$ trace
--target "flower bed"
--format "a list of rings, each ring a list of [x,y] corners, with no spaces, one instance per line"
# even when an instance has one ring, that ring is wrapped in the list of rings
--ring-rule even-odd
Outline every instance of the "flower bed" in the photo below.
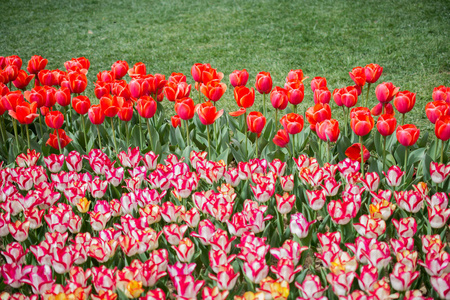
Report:
[[[44,70],[47,61],[35,55],[24,72],[20,58],[13,56],[0,59],[1,123],[2,142],[10,146],[0,151],[4,159],[0,166],[0,234],[3,244],[0,289],[2,299],[111,299],[124,298],[159,299],[393,299],[450,299],[450,274],[447,230],[450,213],[448,202],[450,165],[447,152],[450,135],[450,89],[440,86],[432,93],[433,101],[426,105],[426,115],[435,128],[432,141],[413,124],[404,124],[404,116],[415,104],[415,94],[400,90],[391,83],[380,83],[374,90],[379,103],[371,109],[356,103],[369,102],[370,86],[381,77],[382,67],[373,64],[355,68],[349,74],[355,85],[329,92],[325,78],[315,77],[311,81],[315,104],[299,115],[297,106],[304,100],[303,71],[289,71],[285,87],[273,87],[269,72],[257,74],[255,86],[262,99],[261,107],[249,112],[255,103],[255,89],[246,87],[248,73],[244,70],[229,74],[238,110],[227,114],[217,108],[228,87],[221,81],[223,75],[206,64],[195,64],[191,71],[198,94],[197,104],[189,97],[191,89],[184,74],[174,73],[166,81],[164,76],[147,74],[144,63],[136,63],[132,69],[123,61],[114,62],[111,71],[99,72],[94,92],[100,104],[93,105],[86,95],[88,60],[82,57],[65,63],[68,72]],[[173,102],[176,115],[169,121],[160,102],[164,97]],[[332,118],[331,97],[343,110],[344,122]],[[34,78],[36,83],[30,91],[25,89]],[[265,107],[268,93],[273,108]],[[395,110],[402,115],[402,122],[397,121]],[[128,82],[122,79],[127,74],[132,79]],[[304,116],[309,124],[304,129]]]

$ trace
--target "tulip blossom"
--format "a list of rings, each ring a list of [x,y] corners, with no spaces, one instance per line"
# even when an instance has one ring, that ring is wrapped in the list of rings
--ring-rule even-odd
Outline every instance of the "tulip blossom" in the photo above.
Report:
[[[282,117],[280,121],[283,127],[287,130],[289,134],[293,134],[293,135],[301,132],[303,128],[304,121],[302,116],[295,113],[289,113]]]
[[[449,91],[448,87],[446,87],[442,85],[439,86],[434,88],[433,90],[432,97],[433,101],[444,101],[449,102],[448,99],[448,91]],[[31,72],[30,72],[30,74],[35,74]]]
[[[308,222],[306,219],[301,213],[298,213],[291,215],[290,228],[291,232],[296,235],[300,238],[305,238],[308,234],[308,230],[310,225],[315,223],[317,221],[315,220]]]
[[[406,147],[414,145],[417,141],[419,137],[420,131],[415,125],[411,124],[405,124],[407,125],[399,126],[396,131],[397,139],[399,143]]]
[[[23,70],[19,70],[18,74],[16,78],[13,82],[14,86],[18,89],[24,90],[35,76],[36,75],[29,75]]]
[[[289,81],[284,86],[287,92],[289,104],[290,103],[294,105],[294,111],[296,110],[296,106],[304,101],[304,86],[302,82],[300,81]]]
[[[379,102],[384,104],[390,102],[397,94],[399,90],[399,87],[395,87],[391,82],[383,82],[377,86],[375,91],[376,95],[377,98]]]
[[[308,108],[306,112],[305,111],[305,116],[310,125],[311,130],[315,131],[316,129],[316,124],[328,119],[331,119],[331,109],[329,105],[327,104],[323,104],[319,103],[312,107]]]
[[[249,74],[246,69],[242,69],[244,70],[236,70],[232,72],[229,76],[229,78],[230,82],[233,87],[244,86],[246,85],[248,80]]]
[[[314,77],[311,81],[311,88],[313,92],[318,88],[322,87],[326,87],[327,85],[327,81],[325,77]]]
[[[402,91],[398,92],[394,100],[394,105],[397,110],[403,115],[407,113],[412,110],[415,104],[416,98],[416,94],[408,91]]]
[[[435,131],[436,137],[444,142],[450,139],[450,115],[445,115],[447,116],[442,116],[438,118],[435,124]]]
[[[366,78],[365,68],[363,67],[354,67],[350,73],[349,71],[349,74],[351,78],[355,83],[357,85],[361,87],[365,86]]]
[[[175,251],[180,262],[189,263],[195,252],[195,247],[192,241],[188,238],[184,238],[179,242],[178,246],[172,246],[172,247]]]
[[[397,123],[397,121],[393,115],[383,114],[378,118],[376,126],[380,134],[385,137],[390,135],[395,131]]]
[[[200,91],[211,101],[217,102],[223,95],[226,92],[227,88],[226,84],[215,80],[210,80],[206,85],[204,84],[200,87]]]
[[[273,140],[274,144],[275,144],[281,148],[286,147],[290,140],[288,131],[284,129],[280,129],[274,137]]]
[[[403,177],[406,174],[398,166],[394,165],[395,166],[390,167],[386,173],[383,170],[383,174],[384,174],[388,185],[392,187],[396,187],[400,185]]]
[[[371,218],[370,216],[366,215],[362,215],[359,220],[359,223],[354,223],[353,225],[357,232],[361,235],[367,238],[373,238],[377,239],[380,235],[384,233],[386,229],[386,224],[384,220],[380,219]]]
[[[43,58],[44,57],[37,55],[33,55],[35,56],[32,56],[28,63],[27,68],[27,69],[30,74],[34,74],[36,75],[42,70],[45,68],[48,62],[48,60]]]
[[[46,143],[46,145],[50,146],[55,149],[60,149],[60,150],[67,146],[72,140],[71,138],[67,136],[66,132],[62,129],[55,129],[55,131],[54,132],[49,134],[49,138]],[[59,139],[58,137],[59,134]]]
[[[244,86],[236,86],[234,90],[234,97],[239,107],[248,108],[252,106],[253,106],[255,98],[255,92],[253,88],[250,89]]]
[[[328,89],[327,87],[319,87],[321,88],[316,88],[314,91],[314,103],[316,104],[320,103],[324,104],[326,103],[327,105],[330,101],[331,97],[331,93]]]
[[[394,266],[394,269],[390,276],[391,283],[393,288],[398,291],[405,291],[409,289],[414,281],[419,277],[419,272],[417,271],[415,272],[404,265],[400,263],[396,263]]]
[[[356,143],[346,149],[345,154],[346,156],[352,160],[357,161],[361,161],[361,152],[363,152],[363,159],[365,163],[370,157],[370,153],[363,144],[362,147],[364,149],[361,149],[361,144],[357,143]]]
[[[371,63],[371,64],[366,65],[364,69],[365,73],[366,82],[370,83],[374,83],[378,80],[382,73],[383,69],[383,67],[382,67],[377,64],[375,64]]]
[[[283,195],[284,196],[281,196],[277,194],[275,195],[276,197],[277,209],[279,212],[279,213],[283,215],[289,213],[292,209],[296,199],[295,195],[289,195],[289,194],[285,192]]]

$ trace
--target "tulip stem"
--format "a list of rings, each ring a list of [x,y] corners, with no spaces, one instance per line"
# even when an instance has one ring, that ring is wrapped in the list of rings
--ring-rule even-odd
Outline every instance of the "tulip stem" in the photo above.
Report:
[[[206,125],[207,130],[208,146],[209,157],[211,160],[211,145],[210,138],[209,125]]]
[[[113,122],[113,118],[111,117],[110,119],[112,131],[114,143],[115,150],[116,154],[118,154],[117,147],[117,145],[116,140],[114,127]]]
[[[405,123],[405,114],[402,114],[402,127]]]
[[[150,149],[153,149],[153,141],[151,133],[150,128],[149,118],[146,118],[147,127],[150,140]]]
[[[346,111],[345,106],[341,106],[343,107],[343,111],[345,119],[344,128],[346,138],[347,137],[349,136],[347,136],[348,132],[347,128],[348,126],[348,116]]]
[[[408,152],[408,148],[407,146],[405,152],[405,157],[404,162],[405,174],[407,171],[407,164]]]
[[[434,158],[436,162],[437,160],[437,149],[439,144],[439,140],[437,136],[435,136],[435,149]]]
[[[6,127],[3,116],[0,116],[0,120],[2,125],[2,133],[6,138],[8,137],[6,133]]]
[[[201,97],[200,86],[198,86],[198,93],[199,99],[199,103],[201,103]]]
[[[248,158],[248,130],[247,126],[248,128],[247,121],[247,113],[245,110],[244,117],[244,127],[245,135],[246,151],[246,155]]]
[[[258,134],[257,134],[255,142],[256,150],[256,158],[258,158]]]
[[[86,152],[87,154],[90,150],[89,148],[88,150],[88,145],[86,135],[86,128],[84,119],[84,115],[81,115],[82,124],[83,128],[84,139],[85,141]]]
[[[276,133],[278,132],[278,122],[279,124],[278,119],[278,109],[275,109],[275,119]]]
[[[364,159],[363,142],[363,137],[361,136],[359,136],[359,140],[361,148],[361,168],[360,168],[361,170],[362,178],[364,178]]]
[[[266,106],[266,101],[265,97],[266,99],[266,95],[264,92],[263,97],[263,103],[264,111],[264,115],[267,115]]]
[[[0,129],[3,143],[4,142],[6,142],[4,131],[4,127],[3,118],[1,115]]]
[[[327,141],[326,143],[327,147],[327,159],[329,163],[331,163],[330,152],[330,142]]]
[[[139,127],[140,133],[139,137],[140,141],[140,146],[142,149],[142,126],[141,121],[141,117],[138,113],[138,117],[137,115],[139,122]]]
[[[67,121],[67,126],[70,126],[70,122],[67,110],[67,106],[64,106],[64,114]]]
[[[384,136],[383,147],[383,167],[382,171],[385,171],[386,157],[386,138],[387,140],[386,136]]]
[[[97,123],[97,128],[98,138],[100,150],[102,149],[101,140],[99,126]]]
[[[190,143],[190,139],[189,128],[188,122],[186,119],[185,121],[186,128],[187,142],[188,147]]]
[[[26,133],[27,137],[28,149],[31,149],[30,144],[30,139],[29,135],[28,124],[26,124]]]
[[[368,104],[369,92],[371,84],[372,83],[368,83],[367,91],[366,98],[365,106],[366,108]]]
[[[16,142],[16,143],[18,151],[20,151],[18,138],[17,127],[17,123],[15,119],[13,119],[13,126]]]
[[[38,114],[40,129],[41,137],[42,139],[43,135],[42,123],[40,110],[39,109],[39,114]]]
[[[125,122],[126,138],[126,143],[128,149],[129,146],[129,133],[128,126],[127,122]]]
[[[62,154],[62,150],[60,140],[59,129],[56,129],[57,135],[57,139],[58,143],[59,153]]]
[[[444,142],[443,140],[441,144],[441,149],[440,162],[442,165],[443,161],[444,149]]]

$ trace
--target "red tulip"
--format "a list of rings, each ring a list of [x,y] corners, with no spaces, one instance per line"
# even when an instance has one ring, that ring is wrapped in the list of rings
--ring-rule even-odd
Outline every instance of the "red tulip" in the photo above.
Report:
[[[444,115],[446,116],[442,116],[436,121],[435,126],[435,131],[436,137],[444,142],[450,139],[450,116],[448,115]]]
[[[365,76],[366,82],[373,83],[374,83],[378,80],[382,73],[383,69],[384,68],[378,65],[379,64],[375,64],[371,63],[373,64],[366,65],[364,69],[365,71]]]
[[[222,79],[224,75],[223,73],[219,72],[217,72],[217,70],[212,68],[209,64],[206,64],[204,69],[200,76],[202,76],[201,81],[204,85],[206,85],[210,82],[215,80],[220,82]]]
[[[0,83],[1,83],[5,84],[9,82],[9,78],[8,73],[0,68]]]
[[[230,82],[233,87],[244,86],[246,85],[248,80],[249,74],[246,69],[241,70],[236,70],[232,72],[229,76],[229,78]]]
[[[363,107],[356,107],[358,108],[353,108],[350,115],[351,121],[350,125],[356,135],[360,136],[364,136],[368,134],[372,129],[374,126],[374,121],[368,109]]]
[[[80,94],[81,93],[86,89],[87,85],[87,79],[86,75],[82,73],[72,72],[68,74],[68,87],[72,93]]]
[[[427,103],[425,107],[425,111],[428,118],[431,123],[435,124],[437,120],[438,119],[442,116],[444,115],[448,115],[450,112],[450,108],[448,104],[444,101],[440,100],[441,101],[436,101]]]
[[[19,70],[18,76],[16,78],[13,82],[14,86],[19,89],[25,89],[26,87],[35,76],[36,75],[29,75],[23,70]]]
[[[67,81],[67,73],[58,69],[51,71],[53,79],[54,80],[52,85],[57,85],[61,86],[61,84],[63,81]]]
[[[303,128],[304,124],[304,121],[303,116],[300,115],[295,113],[289,113],[282,117],[280,121],[282,125],[289,134],[296,134],[301,132]]]
[[[314,77],[311,82],[311,88],[314,93],[315,89],[322,87],[326,87],[327,86],[327,82],[325,77]]]
[[[98,81],[94,83],[95,85],[94,91],[95,95],[98,99],[101,99],[102,97],[110,94],[111,85],[108,83],[102,81]]]
[[[138,62],[132,67],[134,68],[130,68],[128,71],[129,76],[133,78],[139,77],[145,75],[146,75],[146,67],[144,63],[140,62]]]
[[[6,66],[10,65],[14,65],[15,66],[19,69],[21,69],[22,65],[22,60],[19,56],[15,55],[13,55],[11,56],[5,57],[5,62]]]
[[[0,83],[0,96],[5,96],[9,91],[10,93],[10,91],[7,85],[1,82]],[[0,97],[0,101],[1,103],[1,99]]]
[[[257,74],[256,79],[255,86],[257,90],[260,94],[268,94],[271,92],[272,88],[272,80],[271,76],[269,72],[261,72]]]
[[[54,134],[50,133],[49,138],[46,143],[46,145],[50,146],[55,149],[58,150],[59,150],[58,142],[58,138],[57,131],[58,130],[60,140],[61,148],[63,148],[69,144],[72,140],[72,139],[68,137],[63,129],[55,129]]]
[[[345,154],[347,157],[354,161],[362,162],[361,161],[361,144],[357,143],[354,144],[346,149]],[[370,157],[370,153],[363,144],[363,152],[364,162],[366,162]]]
[[[415,104],[416,98],[416,94],[408,91],[402,91],[398,93],[397,94],[394,100],[394,105],[397,110],[401,113],[404,114],[412,110]]]
[[[124,100],[125,99],[121,97],[108,95],[109,96],[105,96],[100,99],[100,104],[103,111],[106,117],[111,117],[111,118],[116,116],[123,104]]]
[[[310,124],[310,126],[311,130],[315,131],[316,126],[316,122],[317,123],[321,122],[327,119],[331,119],[331,109],[329,105],[327,104],[323,104],[319,103],[312,107],[308,108],[305,114],[307,120]]]
[[[125,80],[121,80],[119,81],[115,81],[113,85],[112,86],[111,93],[116,96],[124,98],[125,100],[129,100],[131,96],[131,92],[127,83]]]
[[[227,89],[227,88],[226,84],[215,80],[210,80],[206,85],[204,84],[201,85],[200,90],[210,101],[217,101],[220,99]]]
[[[249,89],[248,87],[242,86],[236,86],[234,90],[234,97],[239,107],[249,108],[250,107],[254,104],[255,97],[255,93],[254,88]]]
[[[15,111],[11,110],[9,111],[9,115],[20,122],[22,124],[31,124],[36,117],[38,117],[37,110],[37,103],[33,102],[31,104],[25,101],[22,101],[16,105]]]
[[[344,89],[345,88],[341,88],[339,89],[335,89],[332,94],[334,100],[337,106],[341,107],[345,104],[342,101],[342,93]]]
[[[8,92],[4,97],[3,95],[2,99],[3,106],[6,110],[15,111],[18,104],[24,101],[24,99],[23,95],[21,91],[16,91],[12,92]]]
[[[302,70],[301,69],[297,69],[295,70],[291,69],[291,70],[288,74],[286,78],[286,83],[291,82],[301,82],[307,78],[309,77],[305,77]]]
[[[274,144],[282,148],[286,147],[286,146],[289,142],[290,141],[289,134],[285,129],[280,129],[274,137],[273,140]]]
[[[173,127],[175,128],[181,126],[181,121],[179,116],[177,115],[175,115],[171,117],[171,122]]]
[[[328,89],[327,87],[319,87],[314,90],[314,102],[315,104],[320,103],[329,103],[331,98],[331,93]]]
[[[57,91],[55,87],[51,86],[43,86],[43,91],[44,89],[43,95],[44,93],[44,99],[43,106],[50,108],[54,106],[56,102],[56,93]]]
[[[62,106],[67,106],[71,104],[71,95],[70,90],[66,87],[62,87],[58,90],[56,90],[55,95],[55,99],[58,104]]]
[[[433,90],[432,97],[433,101],[445,101],[450,104],[450,99],[448,98],[449,96],[450,88],[442,85],[441,86],[435,87]]]
[[[272,105],[275,109],[284,110],[287,106],[288,102],[288,98],[286,89],[280,87],[276,87],[271,91],[270,96],[270,98]]]
[[[397,140],[398,140],[400,144],[406,147],[414,145],[417,141],[419,137],[420,131],[415,125],[411,124],[406,124],[398,127],[396,132]]]
[[[210,125],[214,123],[223,113],[223,109],[218,112],[216,111],[216,107],[211,104],[213,103],[209,102],[205,102],[205,103],[198,104],[195,109],[197,113],[202,124],[206,125]]]
[[[45,117],[45,122],[47,126],[53,129],[57,129],[61,128],[64,122],[64,116],[61,112],[57,111],[50,111]]]
[[[349,72],[349,74],[351,78],[355,83],[357,85],[361,87],[362,87],[365,85],[366,79],[365,72],[365,68],[361,67],[358,66],[358,67],[353,68],[351,72]]]
[[[377,126],[377,129],[382,136],[390,136],[395,131],[397,123],[397,119],[393,116],[395,115],[385,114],[383,115],[382,115],[378,118],[376,126]]]
[[[149,96],[143,96],[137,101],[137,105],[136,107],[139,114],[141,116],[145,118],[151,118],[155,115],[157,108],[157,104],[153,98]]]
[[[179,83],[188,81],[187,80],[186,75],[185,75],[182,73],[177,73],[173,72],[169,77],[168,82]]]
[[[36,75],[42,70],[45,68],[48,62],[48,60],[41,57],[42,56],[35,55],[33,56],[32,56],[28,63],[27,69],[30,74],[34,74]]]
[[[285,84],[285,88],[287,91],[288,96],[288,100],[291,104],[296,105],[301,104],[304,98],[304,86],[302,82],[300,81],[290,81]]]
[[[202,74],[204,70],[206,67],[210,67],[210,65],[208,64],[195,63],[192,67],[191,70],[191,74],[195,82],[201,83],[202,81]]]
[[[51,86],[55,84],[56,80],[54,73],[50,70],[40,70],[38,73],[38,77],[39,81],[42,85],[46,85]]]
[[[393,115],[395,114],[393,105],[390,103],[385,104],[383,103],[379,103],[373,107],[370,112],[371,112],[372,115],[377,116],[381,115],[382,113],[384,114],[391,114]],[[384,107],[384,113],[383,113],[383,105]]]
[[[127,122],[131,121],[131,120],[133,116],[133,102],[131,101],[124,101],[123,104],[118,113],[118,116],[120,120]]]
[[[107,83],[114,83],[115,79],[115,76],[113,71],[109,71],[105,70],[106,71],[102,71],[97,74],[97,81],[99,81]]]
[[[17,77],[19,73],[20,68],[14,65],[7,65],[4,70],[5,74],[7,77],[7,82],[11,82],[15,80]]]
[[[266,123],[266,119],[263,115],[262,113],[255,111],[254,112],[250,112],[247,116],[247,120],[248,130],[251,132],[255,133],[259,136],[261,133]]]
[[[357,89],[353,86],[348,86],[350,87],[343,88],[341,91],[341,98],[343,105],[344,105],[349,108],[355,106],[357,103],[358,97],[358,93]]]
[[[91,105],[90,100],[87,96],[76,96],[78,97],[74,97],[72,101],[72,105],[74,109],[77,113],[81,115],[85,115],[88,112]],[[101,123],[104,121],[100,122]]]
[[[102,124],[105,118],[105,116],[101,107],[99,103],[98,105],[94,105],[89,108],[88,112],[88,116],[93,125],[97,125]]]
[[[339,124],[337,120],[333,119],[328,119],[323,121],[315,124],[315,130],[319,138],[324,141],[329,142],[336,142],[338,138],[340,133]]]
[[[114,74],[116,80],[120,80],[121,78],[127,74],[129,67],[128,63],[125,61],[118,60],[112,65],[111,69]]]
[[[395,87],[391,82],[383,82],[377,86],[375,91],[378,101],[382,103],[386,103],[389,102],[395,97],[399,90],[399,87]]]
[[[191,85],[189,85],[185,82],[176,83],[172,82],[169,81],[165,86],[163,90],[166,97],[169,101],[173,102],[177,100],[177,99],[181,99],[189,96],[191,89]]]
[[[175,108],[175,110],[178,116],[183,120],[189,120],[193,118],[195,112],[195,108],[194,101],[190,98],[187,97],[176,101]]]

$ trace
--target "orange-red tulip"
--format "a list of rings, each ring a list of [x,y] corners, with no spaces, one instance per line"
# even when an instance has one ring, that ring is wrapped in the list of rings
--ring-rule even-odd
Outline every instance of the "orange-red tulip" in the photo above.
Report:
[[[109,71],[105,70],[106,71],[102,71],[97,74],[97,81],[99,81],[107,83],[114,83],[115,79],[115,76],[113,71]]]
[[[84,92],[87,86],[87,79],[86,75],[82,73],[72,72],[70,73],[69,73],[67,77],[68,81],[68,87],[72,93],[80,94],[80,93]]]
[[[30,82],[35,76],[36,75],[29,75],[23,70],[19,70],[18,76],[16,78],[13,82],[14,86],[18,89],[25,89]]]
[[[201,74],[202,78],[202,80],[201,82],[205,85],[206,85],[210,82],[215,80],[220,82],[222,79],[224,75],[223,73],[219,72],[217,72],[217,69],[212,68],[208,63]]]
[[[419,137],[420,133],[420,131],[415,125],[411,124],[406,124],[398,127],[396,133],[397,139],[401,145],[405,146],[406,147],[414,145],[417,141]]]
[[[116,96],[119,97],[126,99],[124,100],[129,100],[131,96],[131,92],[127,83],[125,80],[121,80],[119,81],[115,81],[113,85],[112,86],[111,93]]]
[[[247,120],[248,130],[251,132],[255,133],[259,136],[261,133],[266,123],[266,119],[261,112],[253,111],[254,112],[250,112],[247,116]]]
[[[318,103],[315,106],[308,108],[305,114],[307,120],[310,124],[310,129],[314,131],[315,131],[316,127],[316,123],[322,122],[323,121],[327,119],[331,119],[331,109],[329,105],[327,104]]]
[[[386,103],[389,102],[395,97],[399,90],[399,87],[395,87],[392,82],[383,82],[377,86],[375,91],[378,101],[382,103]]]
[[[372,129],[374,126],[374,120],[370,113],[369,109],[363,107],[352,108],[350,116],[351,120],[350,124],[352,129],[355,133],[356,135],[360,136],[364,136],[368,134]]]
[[[157,104],[153,98],[149,96],[142,96],[137,102],[136,107],[139,114],[141,116],[145,118],[152,118],[156,112],[157,106]]]
[[[42,70],[38,72],[38,77],[40,84],[50,86],[55,84],[56,79],[54,74],[53,71],[49,70]]]
[[[360,143],[356,143],[346,149],[345,154],[346,156],[352,160],[356,161],[361,162],[361,145]],[[365,163],[370,157],[370,153],[363,144],[363,158]]]
[[[397,121],[394,115],[388,114],[383,114],[378,118],[377,123],[376,125],[377,129],[382,136],[390,136],[395,131],[397,123]]]
[[[288,97],[286,89],[277,86],[272,90],[270,94],[270,98],[272,105],[275,109],[283,110],[287,107],[288,101]]]
[[[285,84],[285,89],[287,90],[288,100],[290,104],[296,105],[301,104],[304,98],[304,86],[302,82],[300,81],[290,81]]]
[[[328,119],[321,122],[317,123],[316,124],[315,130],[319,138],[324,141],[329,142],[336,142],[338,138],[340,133],[339,124],[337,120],[333,119]]]
[[[272,80],[271,76],[269,72],[261,72],[257,74],[256,79],[255,86],[257,90],[260,94],[268,94],[271,92],[272,88]]]
[[[295,113],[290,113],[283,116],[280,121],[282,125],[289,134],[296,134],[301,132],[303,128],[304,124],[304,121],[303,116],[300,115]]]
[[[13,55],[11,56],[5,57],[5,62],[6,66],[10,65],[14,65],[15,66],[19,69],[21,69],[22,65],[22,60],[19,56],[15,55]]]
[[[7,81],[9,82],[14,81],[17,77],[19,73],[20,68],[14,65],[7,65],[4,70],[4,72],[6,72],[7,77]]]
[[[436,121],[435,126],[435,133],[437,138],[442,140],[443,142],[449,140],[450,138],[450,116],[448,115],[444,115],[446,116],[442,116]]]
[[[61,128],[64,122],[64,116],[61,112],[57,111],[50,111],[45,117],[45,122],[47,126],[53,129],[57,129]]]
[[[273,139],[274,144],[275,144],[280,147],[286,147],[290,140],[288,132],[284,129],[280,129],[276,134]]]
[[[179,116],[177,115],[175,115],[171,117],[171,123],[174,128],[181,126],[181,120]]]
[[[77,113],[81,115],[85,115],[88,112],[91,105],[90,100],[87,96],[78,96],[73,98],[72,103],[74,109]],[[100,122],[101,123],[104,121]]]
[[[439,100],[440,101],[435,101],[427,103],[425,107],[425,111],[428,118],[431,123],[435,124],[438,118],[439,118],[444,115],[448,115],[450,111],[450,107],[449,106],[445,101]]]
[[[119,119],[126,122],[131,121],[131,120],[133,116],[133,102],[131,101],[125,101],[119,111],[118,114]]]
[[[254,88],[249,89],[248,87],[242,86],[236,86],[234,90],[234,97],[239,107],[249,108],[250,107],[254,104],[255,97],[255,93]]]
[[[101,108],[102,108],[106,117],[111,117],[111,118],[116,116],[123,104],[124,100],[125,99],[121,97],[108,95],[101,98],[100,101]]]
[[[97,125],[101,124],[103,123],[105,119],[105,114],[104,116],[103,110],[100,105],[99,103],[98,105],[94,105],[89,108],[88,112],[88,116],[92,124]]]
[[[50,146],[55,149],[58,150],[59,150],[58,142],[58,138],[57,131],[58,131],[60,139],[61,148],[63,148],[67,146],[72,140],[72,139],[68,137],[63,129],[54,129],[56,130],[52,133],[50,133],[49,138],[46,143],[46,145]]]
[[[27,69],[30,74],[34,74],[36,75],[42,70],[45,68],[48,62],[48,60],[38,55],[33,55],[35,56],[32,56],[28,63],[27,68]]]
[[[380,66],[377,64],[373,64],[373,63],[365,66],[364,71],[365,69],[365,74],[366,82],[373,83],[374,83],[378,80],[382,73],[383,69],[384,68]]]
[[[343,88],[341,92],[341,98],[343,105],[344,105],[349,108],[354,106],[357,104],[358,96],[358,92],[355,86],[348,86],[350,87]]]
[[[55,98],[57,103],[62,106],[66,106],[70,105],[71,101],[71,95],[70,90],[66,87],[62,87],[58,90],[56,90],[55,94]]]
[[[353,68],[351,72],[349,72],[349,74],[351,78],[355,83],[357,85],[361,87],[365,85],[366,79],[365,72],[365,68],[359,66],[354,68]]]
[[[19,121],[19,123],[24,124],[31,124],[36,117],[38,117],[37,110],[37,103],[33,102],[31,104],[25,101],[22,101],[16,105],[15,111],[11,110],[9,111],[9,115],[15,119]]]
[[[112,65],[111,69],[114,74],[116,80],[120,80],[121,78],[127,74],[129,67],[128,63],[125,61],[118,60]]]
[[[131,68],[128,71],[129,76],[133,78],[139,77],[145,75],[146,75],[146,67],[144,63],[140,62],[138,62]]]
[[[187,80],[186,75],[182,74],[184,73],[179,73],[173,72],[169,77],[168,82],[179,83],[188,81]]]
[[[320,103],[329,103],[331,98],[331,93],[328,89],[327,87],[319,87],[314,90],[314,102],[315,104]]]
[[[223,109],[218,112],[217,111],[215,106],[213,106],[211,102],[204,102],[206,103],[197,104],[195,110],[197,113],[202,124],[206,125],[210,125],[214,123],[223,113]]]
[[[244,70],[236,70],[232,72],[229,76],[229,78],[230,82],[233,87],[244,86],[246,85],[249,77],[249,74],[246,69],[242,69]]]
[[[311,81],[311,88],[314,93],[315,89],[322,87],[326,87],[327,86],[327,82],[325,77],[314,77]]]
[[[303,72],[301,69],[297,69],[295,70],[291,69],[291,70],[288,74],[286,78],[286,83],[291,82],[301,82],[307,78],[308,77],[305,77]]]
[[[20,103],[24,101],[24,99],[23,95],[21,91],[16,91],[12,92],[8,92],[5,96],[2,97],[2,102],[5,109],[8,110],[16,111],[16,106]]]
[[[175,110],[178,116],[183,120],[189,120],[193,118],[194,117],[195,109],[194,101],[190,98],[187,97],[176,101],[175,108]]]
[[[401,113],[403,114],[407,113],[412,110],[415,104],[416,98],[416,94],[408,91],[401,91],[399,92],[398,92],[394,100],[394,105],[397,110]]]
[[[219,100],[223,95],[227,89],[227,88],[226,84],[215,80],[211,80],[213,81],[209,81],[206,85],[204,84],[201,85],[200,90],[210,101],[214,101],[215,102]]]
[[[433,90],[432,97],[433,101],[445,101],[450,104],[450,98],[449,100],[450,94],[450,87],[446,87],[442,85],[441,86],[435,87]]]
[[[164,87],[163,90],[164,94],[169,101],[173,102],[177,100],[177,99],[181,99],[189,96],[191,89],[191,85],[184,82],[177,83],[169,81]]]

